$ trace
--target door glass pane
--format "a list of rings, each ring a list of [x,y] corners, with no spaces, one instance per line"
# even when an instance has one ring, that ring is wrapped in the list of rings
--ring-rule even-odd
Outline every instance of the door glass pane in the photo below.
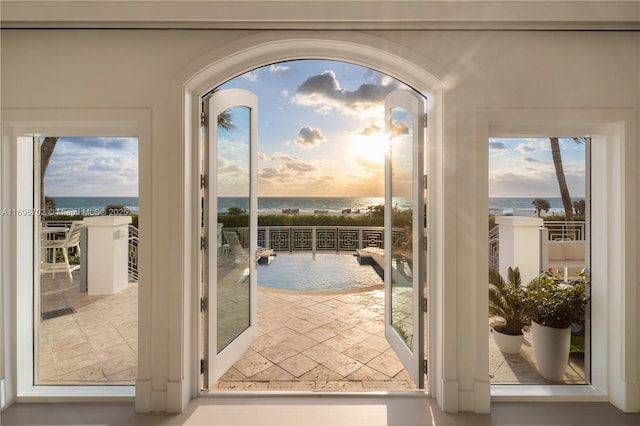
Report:
[[[413,264],[412,203],[413,184],[412,179],[412,117],[406,110],[394,107],[391,118],[391,188],[393,204],[393,217],[391,273],[391,324],[402,338],[409,348],[411,348],[414,333],[412,309],[413,295]]]
[[[218,257],[217,266],[217,351],[218,354],[246,329],[250,326],[250,278],[249,231],[250,181],[250,109],[246,107],[233,107],[218,115],[217,162],[217,174],[216,178],[218,205],[231,203],[231,207],[225,212],[218,213],[217,242]]]

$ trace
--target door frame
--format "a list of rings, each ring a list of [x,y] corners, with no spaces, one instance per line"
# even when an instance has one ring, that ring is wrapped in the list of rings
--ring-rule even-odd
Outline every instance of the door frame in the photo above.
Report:
[[[185,160],[184,178],[186,183],[184,214],[185,220],[184,261],[184,318],[180,319],[184,325],[184,334],[190,341],[185,347],[183,368],[184,386],[183,395],[189,394],[193,397],[216,392],[200,390],[199,279],[200,262],[198,254],[199,226],[199,174],[200,98],[213,88],[247,71],[281,61],[314,58],[347,62],[371,68],[390,75],[408,85],[428,98],[429,125],[425,150],[429,152],[430,188],[431,206],[427,213],[433,220],[432,234],[429,239],[431,248],[427,254],[429,282],[442,283],[445,270],[443,234],[445,206],[442,202],[444,182],[443,116],[442,112],[444,85],[439,79],[417,63],[425,63],[425,58],[401,45],[370,35],[357,33],[350,36],[351,43],[343,41],[344,37],[337,33],[295,31],[283,33],[272,31],[243,38],[210,52],[188,66],[176,78],[183,101],[183,129]],[[437,398],[442,407],[442,380],[434,378],[442,376],[441,364],[443,357],[435,352],[442,351],[445,332],[441,318],[444,313],[443,290],[433,284],[429,287],[430,319],[427,332],[429,359],[428,394]],[[433,69],[438,70],[437,64],[431,63]],[[385,51],[375,46],[385,45]],[[453,309],[449,315],[455,315]]]

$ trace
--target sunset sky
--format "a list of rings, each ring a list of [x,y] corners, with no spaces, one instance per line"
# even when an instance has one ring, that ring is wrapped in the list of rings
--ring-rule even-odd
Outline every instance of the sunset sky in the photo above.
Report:
[[[334,61],[307,60],[280,63],[258,69],[231,80],[220,88],[243,88],[258,95],[259,147],[259,196],[383,196],[384,160],[384,98],[389,92],[405,86],[392,78],[367,68]],[[234,137],[233,131],[227,137]]]
[[[256,93],[258,101],[259,196],[367,197],[383,195],[384,157],[384,97],[394,89],[407,87],[393,78],[367,68],[340,62],[320,60],[299,60],[269,65],[244,74],[225,83],[218,89],[241,88]],[[60,138],[45,178],[45,192],[52,196],[137,196],[137,140],[124,138]],[[489,195],[493,197],[559,197],[548,139],[491,139],[488,144],[490,160]],[[585,146],[576,144],[570,139],[561,139],[562,154],[570,191],[573,196],[584,196],[585,168]],[[224,145],[230,149],[221,151],[218,166],[226,170],[239,171],[245,164],[233,154],[246,139],[246,119],[235,115],[236,130],[223,133]]]

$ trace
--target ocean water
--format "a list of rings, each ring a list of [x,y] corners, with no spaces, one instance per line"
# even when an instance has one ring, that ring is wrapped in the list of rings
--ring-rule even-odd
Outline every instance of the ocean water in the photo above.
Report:
[[[376,206],[384,204],[384,197],[258,197],[258,212],[264,214],[271,214],[282,213],[284,209],[298,209],[300,214],[310,214],[317,210],[326,211],[331,214],[340,214],[344,209],[349,209],[353,212],[358,210],[362,213],[366,213],[368,207]],[[230,207],[238,207],[244,209],[248,209],[248,198],[220,197],[218,203],[218,213],[226,213]],[[412,207],[411,206],[410,198],[401,197],[393,198],[394,206],[402,210]]]
[[[329,213],[338,214],[345,209],[366,213],[368,207],[384,204],[384,197],[259,197],[258,202],[259,213],[266,214],[282,213],[283,209],[299,209],[300,213],[312,213],[316,210],[325,210]],[[128,208],[134,213],[139,213],[138,197],[53,197],[56,202],[56,208],[60,211],[71,211],[86,212],[102,210],[107,205],[122,205]],[[512,213],[514,209],[533,210],[533,197],[493,197],[489,199],[489,209],[501,209],[505,213]],[[220,197],[217,210],[221,213],[227,212],[229,208],[234,207],[248,209],[248,198]],[[561,198],[545,198],[550,204],[551,208],[548,214],[564,212]],[[410,208],[410,198],[398,197],[393,200],[394,206],[402,210]],[[575,200],[582,199],[576,196]]]
[[[505,213],[513,213],[514,209],[523,210],[534,210],[533,202],[535,197],[489,197],[489,209],[500,209]],[[555,213],[560,214],[564,214],[564,207],[561,198],[536,197],[549,201],[550,209],[548,213],[542,212],[546,215]],[[581,197],[576,197],[571,200],[576,201],[585,198]]]
[[[121,205],[126,207],[133,213],[138,213],[138,197],[51,197],[55,200],[56,206],[56,210],[60,213],[90,215],[95,215],[109,205]]]

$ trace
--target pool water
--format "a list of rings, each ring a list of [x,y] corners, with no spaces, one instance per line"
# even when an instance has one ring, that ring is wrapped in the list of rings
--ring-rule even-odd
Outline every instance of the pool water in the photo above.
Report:
[[[348,254],[327,254],[298,253],[294,254],[278,254],[269,265],[258,265],[258,285],[276,289],[300,291],[326,291],[355,290],[383,284],[383,281],[371,265],[361,265],[355,256]]]

